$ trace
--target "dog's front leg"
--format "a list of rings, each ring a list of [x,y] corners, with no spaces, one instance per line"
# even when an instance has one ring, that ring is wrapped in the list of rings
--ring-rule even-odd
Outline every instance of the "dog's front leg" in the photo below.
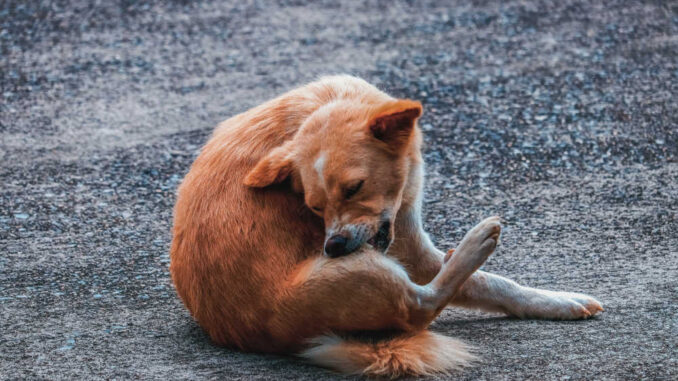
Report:
[[[463,284],[462,288],[451,304],[468,308],[475,308],[491,312],[500,312],[522,318],[567,319],[577,319],[589,317],[603,310],[601,304],[593,298],[583,294],[543,290],[522,286],[506,278],[490,273],[478,270]],[[412,279],[419,284],[428,283],[438,272],[446,255],[435,247],[423,229],[420,216],[419,206],[401,208],[396,221],[396,239],[389,253],[400,261],[407,269]]]
[[[522,318],[561,319],[565,320],[587,318],[594,315],[603,310],[602,306],[596,299],[584,294],[544,290],[522,286],[513,281],[498,275],[482,271],[476,271],[464,284],[461,290],[450,304],[463,307],[479,309],[492,312],[499,312]]]
[[[406,268],[412,280],[419,284],[426,284],[438,273],[442,265],[445,254],[437,249],[431,241],[428,235],[423,229],[420,210],[420,201],[413,205],[403,206],[399,211],[395,220],[395,238],[393,243],[389,249],[388,254],[398,259]]]

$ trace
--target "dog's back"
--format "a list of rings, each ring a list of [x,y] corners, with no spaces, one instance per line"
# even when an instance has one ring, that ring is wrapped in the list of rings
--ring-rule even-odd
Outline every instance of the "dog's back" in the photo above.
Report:
[[[358,78],[337,75],[307,85],[221,123],[199,156],[180,187],[176,206],[170,268],[177,291],[192,314],[216,343],[250,351],[295,353],[321,365],[349,373],[391,377],[446,372],[466,366],[473,357],[461,342],[425,330],[449,303],[519,316],[564,319],[587,318],[603,310],[599,302],[587,295],[523,287],[498,275],[477,271],[496,246],[501,230],[498,216],[487,218],[468,232],[448,259],[430,242],[421,222],[421,191],[423,180],[421,134],[416,124],[423,111],[420,102],[392,98]],[[394,332],[392,337],[369,341],[357,332]]]
[[[308,257],[321,255],[324,236],[323,222],[304,205],[303,195],[291,192],[289,184],[254,190],[243,185],[243,179],[264,155],[293,136],[305,118],[318,108],[337,99],[366,103],[382,101],[389,97],[364,81],[347,75],[326,78],[290,92],[221,123],[203,149],[179,188],[175,212],[170,271],[178,293],[194,317],[216,343],[247,350],[278,351],[266,334],[272,306],[294,267]]]
[[[500,230],[498,219],[489,219],[478,225],[465,243],[426,286],[415,284],[398,260],[388,254],[397,223],[402,234],[418,234],[416,219],[409,218],[418,212],[417,201],[421,186],[421,134],[415,124],[423,109],[419,102],[392,98],[362,80],[350,76],[325,77],[221,123],[200,154],[179,189],[176,206],[170,268],[177,291],[196,320],[216,343],[250,351],[296,353],[321,365],[347,372],[383,376],[445,372],[466,365],[472,357],[461,342],[426,331],[427,326],[453,298],[463,283],[493,251]],[[340,336],[361,331],[395,331],[393,338],[371,342]],[[396,220],[401,210],[407,218]],[[412,241],[422,242],[424,235]],[[443,261],[436,257],[428,262]]]

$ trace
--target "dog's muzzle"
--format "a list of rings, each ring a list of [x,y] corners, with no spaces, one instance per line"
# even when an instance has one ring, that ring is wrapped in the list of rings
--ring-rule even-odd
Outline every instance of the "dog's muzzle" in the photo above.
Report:
[[[338,234],[334,235],[327,240],[325,244],[325,252],[329,257],[333,258],[342,256],[350,253],[347,248],[348,239],[342,235]]]
[[[389,220],[381,221],[378,231],[370,238],[366,240],[364,239],[367,227],[363,226],[351,233],[347,232],[333,235],[325,241],[324,251],[327,256],[333,258],[339,257],[350,254],[366,243],[382,253],[388,249],[392,240],[390,232],[391,224]]]

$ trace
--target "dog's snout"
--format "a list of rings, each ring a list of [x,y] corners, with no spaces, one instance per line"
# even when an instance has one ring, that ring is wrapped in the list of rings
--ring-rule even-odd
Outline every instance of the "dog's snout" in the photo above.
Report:
[[[325,251],[328,256],[333,257],[338,257],[349,253],[347,251],[347,246],[348,240],[345,236],[338,234],[331,236],[326,242],[325,245]]]

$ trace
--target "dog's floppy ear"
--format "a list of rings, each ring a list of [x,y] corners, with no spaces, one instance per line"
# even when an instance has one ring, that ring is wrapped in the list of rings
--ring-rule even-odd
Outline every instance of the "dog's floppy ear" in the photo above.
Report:
[[[262,188],[274,184],[279,183],[286,179],[292,172],[292,161],[287,143],[274,149],[260,160],[257,164],[247,175],[244,180],[244,185],[256,188]]]
[[[420,102],[416,101],[403,99],[390,102],[378,109],[370,123],[370,130],[374,137],[386,143],[394,149],[398,149],[406,144],[409,140],[412,134],[416,120],[421,116],[423,110]]]

